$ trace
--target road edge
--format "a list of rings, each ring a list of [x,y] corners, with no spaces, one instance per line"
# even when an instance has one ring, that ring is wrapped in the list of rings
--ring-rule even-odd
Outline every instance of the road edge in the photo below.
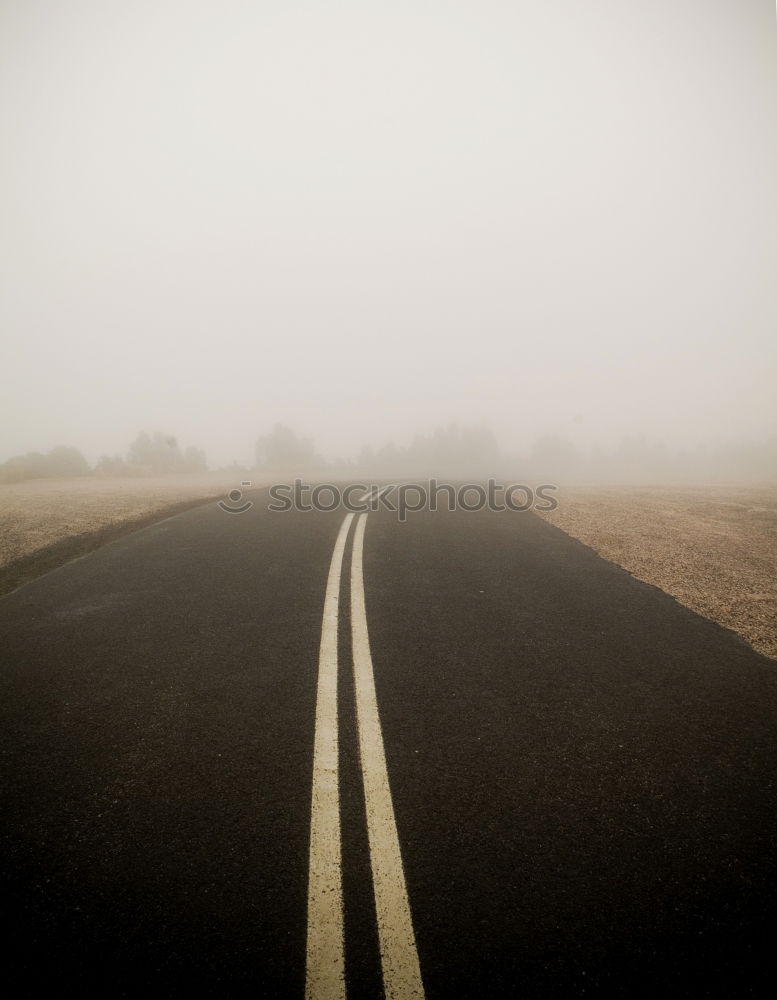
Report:
[[[216,501],[223,496],[223,491],[212,495],[166,504],[140,516],[110,524],[96,530],[67,536],[0,567],[0,599],[31,582],[66,564],[89,554],[99,548],[122,537],[194,508],[207,505]]]

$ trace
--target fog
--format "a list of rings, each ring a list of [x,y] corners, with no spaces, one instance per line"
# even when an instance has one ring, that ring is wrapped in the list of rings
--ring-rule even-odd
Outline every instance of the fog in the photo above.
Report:
[[[4,0],[0,4],[1,280],[2,392],[0,459],[65,444],[81,449],[88,462],[126,450],[140,431],[161,432],[206,453],[209,465],[254,464],[257,439],[279,423],[310,439],[324,461],[355,459],[365,446],[410,448],[415,437],[451,426],[490,429],[501,457],[542,455],[548,441],[579,456],[618,456],[642,479],[732,462],[726,473],[773,476],[777,422],[777,35],[774,4],[765,0],[636,0],[313,2],[245,0]],[[617,462],[587,461],[581,475],[619,476]]]

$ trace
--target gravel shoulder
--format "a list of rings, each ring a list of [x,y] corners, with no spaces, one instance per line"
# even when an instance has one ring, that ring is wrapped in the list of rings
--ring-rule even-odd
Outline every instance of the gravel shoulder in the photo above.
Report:
[[[777,486],[682,487],[580,486],[559,489],[557,511],[542,516],[639,579],[661,588],[687,607],[742,635],[757,651],[777,659]]]
[[[34,578],[115,538],[196,505],[224,496],[230,490],[240,486],[240,480],[223,474],[187,475],[152,478],[114,478],[84,477],[60,480],[36,480],[15,484],[0,484],[0,594],[6,593]]]

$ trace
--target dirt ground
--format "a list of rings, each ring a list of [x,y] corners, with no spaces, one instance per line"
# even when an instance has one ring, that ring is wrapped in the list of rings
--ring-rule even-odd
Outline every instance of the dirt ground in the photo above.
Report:
[[[100,478],[91,476],[60,480],[33,480],[21,483],[0,484],[0,595],[74,557],[81,555],[129,531],[208,499],[223,496],[231,489],[240,488],[239,474],[232,477],[222,474],[184,475],[155,478]]]
[[[777,486],[751,487],[613,487],[589,486],[558,490],[559,509],[544,517],[633,575],[664,590],[687,607],[741,634],[756,650],[777,659]]]
[[[611,487],[591,486],[560,489],[558,511],[542,516],[642,580],[662,588],[687,607],[741,634],[759,651],[777,659],[777,487]],[[0,594],[20,584],[127,531],[240,487],[239,477],[213,474],[162,478],[42,480],[0,486]]]

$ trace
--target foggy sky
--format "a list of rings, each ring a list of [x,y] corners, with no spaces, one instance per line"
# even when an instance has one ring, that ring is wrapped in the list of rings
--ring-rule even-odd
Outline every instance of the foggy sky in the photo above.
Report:
[[[292,0],[0,0],[0,366],[0,457],[63,443],[81,447],[89,459],[125,449],[140,429],[163,430],[206,450],[211,463],[251,460],[256,437],[278,420],[311,437],[328,459],[453,421],[490,424],[504,450],[521,450],[543,433],[560,433],[580,446],[610,446],[628,432],[644,432],[672,448],[754,437],[777,432],[777,31],[772,0],[602,0],[303,3]]]

